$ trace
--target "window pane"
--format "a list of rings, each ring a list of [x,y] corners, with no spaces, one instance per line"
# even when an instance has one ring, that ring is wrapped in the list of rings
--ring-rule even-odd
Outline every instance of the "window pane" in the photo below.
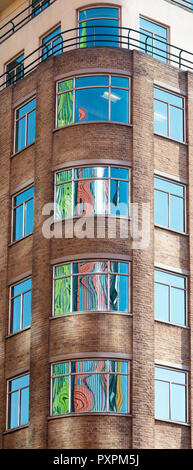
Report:
[[[186,387],[179,385],[172,384],[171,387],[171,419],[175,421],[186,422]]]
[[[48,42],[50,42],[53,38],[59,34],[60,34],[61,31],[61,27],[59,27],[53,31],[48,35],[44,38],[43,37],[42,43],[45,44]]]
[[[185,316],[186,311],[185,304],[186,306],[185,299],[185,292],[186,291],[175,288],[171,288],[171,321],[178,324],[183,325],[187,324],[186,323],[186,314]]]
[[[85,360],[81,361],[73,361],[71,364],[72,373],[76,373],[99,372],[103,372],[107,371],[107,361],[99,360]]]
[[[73,91],[69,91],[71,92],[67,92],[60,95],[58,95],[58,99],[57,116],[57,126],[59,127],[67,125],[73,123]]]
[[[35,132],[36,114],[36,110],[35,110],[28,114],[27,135],[27,145],[35,141]]]
[[[12,300],[11,305],[11,317],[10,332],[12,333],[18,331],[20,328],[21,310],[21,296],[19,296]]]
[[[120,89],[112,88],[111,91],[110,99],[111,103],[111,121],[121,122],[124,123],[128,123],[129,121],[129,109],[128,96],[128,92],[129,91]]]
[[[107,121],[109,116],[108,105],[108,93],[105,88],[91,88],[89,89],[82,89],[76,91],[75,110],[75,122],[94,121],[98,121],[102,120]]]
[[[63,363],[55,364],[53,366],[53,373],[52,371],[53,376],[62,375],[68,374],[69,372],[69,363],[67,362]]]
[[[159,367],[156,367],[155,370],[155,378],[157,378],[178,383],[182,384],[186,384],[186,375],[184,372],[180,372],[176,370],[163,368]]]
[[[71,383],[71,412],[101,412],[107,411],[107,379],[105,374],[90,374],[85,375],[78,375],[72,376]]]
[[[127,274],[128,274],[129,270],[129,268],[128,263],[123,262],[111,261],[110,264],[110,272],[114,273]]]
[[[16,392],[9,395],[8,412],[8,428],[10,429],[18,426],[19,424],[18,420],[19,414],[19,392]]]
[[[19,121],[16,122],[16,137],[15,150],[16,152],[20,150],[25,147],[26,143],[25,139],[26,121],[26,117],[22,117]]]
[[[164,62],[167,62],[167,40],[163,40],[165,39],[161,37],[155,35],[154,37],[153,44],[153,53],[154,57],[155,57]]]
[[[178,231],[182,231],[183,232],[185,228],[184,225],[184,199],[171,195],[170,198],[170,227]]]
[[[23,329],[31,324],[31,291],[27,291],[23,296]]]
[[[154,180],[154,184],[155,188],[165,191],[169,192],[177,196],[185,197],[184,196],[184,186],[164,179],[163,178],[155,177]]]
[[[14,210],[14,219],[13,224],[14,228],[13,233],[13,239],[14,241],[23,237],[23,205],[20,206]]]
[[[20,118],[21,117],[30,111],[34,108],[35,108],[36,104],[36,98],[34,98],[16,111],[16,118]]]
[[[128,197],[129,193],[128,187],[128,183],[124,181],[115,180],[111,180],[110,185],[110,189],[111,201],[110,199],[111,207],[111,214],[114,214],[124,216],[128,216],[129,208],[129,201]]]
[[[66,218],[72,216],[72,183],[64,183],[66,184],[61,184],[57,186],[56,187],[56,205],[57,203],[56,212],[56,219]]]
[[[119,372],[119,373],[121,372],[125,374],[129,373],[128,372],[128,363],[123,361],[119,362],[121,361],[110,361],[110,371],[113,372]]]
[[[108,286],[108,279],[106,275],[81,275],[73,277],[73,311],[88,311],[86,310],[94,311],[107,310],[108,302],[107,298]]]
[[[154,100],[154,132],[156,132],[163,135],[168,135],[168,106],[167,104],[160,101]]]
[[[125,77],[116,76],[112,76],[111,79],[111,85],[112,87],[116,87],[129,88],[129,79]]]
[[[168,272],[157,270],[155,270],[155,280],[160,282],[168,284],[177,287],[181,288],[180,287],[184,289],[186,285],[185,280],[186,279],[182,276],[173,274]]]
[[[74,179],[78,179],[97,178],[103,178],[108,177],[108,167],[84,167],[82,168],[75,168],[74,171]]]
[[[34,188],[33,186],[24,191],[18,194],[15,198],[14,205],[18,205],[30,198],[33,197],[34,192]]]
[[[157,320],[170,321],[169,314],[169,287],[161,284],[155,283],[154,288],[154,305],[155,317]]]
[[[110,275],[110,291],[109,296],[110,296],[109,300],[110,306],[109,304],[110,310],[128,312],[128,276]]]
[[[97,179],[99,180],[84,181],[74,182],[74,215],[78,216],[86,214],[106,214],[108,211],[108,199],[109,201],[108,192],[108,181]]]
[[[73,79],[68,79],[70,80],[66,80],[62,82],[59,82],[58,84],[58,92],[67,91],[72,89],[73,87]]]
[[[118,47],[118,24],[117,20],[111,19],[93,19],[95,20],[85,21],[80,24],[80,47],[109,46]]]
[[[108,271],[108,263],[105,261],[87,261],[89,262],[73,263],[73,273],[80,273],[82,274],[87,272],[88,273],[94,273],[98,272],[105,273]]]
[[[168,201],[168,194],[165,193],[157,190],[155,188],[154,193],[154,222],[155,224],[164,226],[168,227],[169,223]]]
[[[19,283],[12,287],[12,297],[22,293],[23,292],[31,288],[31,278],[28,279],[24,281]]]
[[[26,389],[21,390],[21,397],[20,420],[20,425],[23,425],[28,423],[29,417],[29,388],[24,388]]]
[[[170,409],[169,388],[169,383],[158,381],[156,379],[155,384],[155,417],[159,419],[159,418],[164,419],[170,419],[170,414],[169,407]]]
[[[124,168],[112,167],[110,169],[110,174],[111,178],[121,179],[125,179],[128,180],[129,176],[129,170]]]
[[[33,199],[30,199],[30,200],[26,202],[25,209],[25,236],[33,231]]]
[[[55,268],[55,277],[58,277],[67,275],[71,274],[71,264],[67,264],[63,265],[57,266]]]
[[[76,77],[76,88],[84,87],[88,88],[87,87],[95,86],[93,87],[102,86],[108,86],[109,84],[109,76],[107,75],[94,75],[90,76]]]
[[[63,279],[59,279],[55,280],[54,289],[54,315],[58,315],[68,313],[72,312],[71,311],[71,277],[67,277]]]
[[[127,413],[128,411],[128,378],[127,376],[115,375],[111,375],[110,373],[109,378],[109,411]]]
[[[80,11],[79,15],[80,21],[84,20],[85,19],[102,17],[105,18],[111,17],[112,18],[117,18],[118,20],[118,8],[99,7],[100,8],[95,7],[97,8],[91,8]]]
[[[72,180],[72,170],[67,170],[60,172],[56,174],[56,183],[65,182],[71,180]]]
[[[53,415],[57,415],[64,414],[69,412],[69,377],[67,376],[62,376],[64,377],[55,378],[53,379],[52,394],[52,413]]]
[[[177,108],[172,106],[170,106],[170,137],[177,140],[182,141],[184,140],[184,131],[183,126],[184,128],[183,121],[183,110]]]

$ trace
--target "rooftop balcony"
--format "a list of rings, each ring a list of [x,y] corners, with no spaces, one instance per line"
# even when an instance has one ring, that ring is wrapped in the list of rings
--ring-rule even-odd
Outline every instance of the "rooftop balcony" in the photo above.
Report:
[[[150,55],[164,63],[174,65],[180,69],[193,71],[193,52],[178,47],[163,40],[155,40],[152,36],[139,30],[124,27],[117,29],[117,27],[109,26],[104,24],[103,26],[90,26],[73,28],[62,32],[51,37],[50,41],[41,45],[27,56],[23,56],[18,63],[14,63],[12,69],[10,66],[0,77],[0,91],[12,84],[14,84],[32,71],[44,61],[48,59],[51,55],[55,56],[71,49],[79,49],[91,47],[110,47],[123,48],[128,50],[137,49],[142,52]]]

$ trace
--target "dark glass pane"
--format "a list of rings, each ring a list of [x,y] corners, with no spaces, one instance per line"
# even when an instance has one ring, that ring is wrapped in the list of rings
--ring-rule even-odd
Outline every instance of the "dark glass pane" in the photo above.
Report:
[[[90,88],[86,89],[76,90],[75,111],[75,122],[96,121],[108,121],[109,117],[109,108],[108,93],[105,88]]]

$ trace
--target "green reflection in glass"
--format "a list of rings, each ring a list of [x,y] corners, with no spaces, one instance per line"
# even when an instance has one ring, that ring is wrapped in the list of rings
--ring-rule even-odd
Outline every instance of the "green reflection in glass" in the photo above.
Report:
[[[58,102],[57,121],[57,126],[60,127],[73,123],[73,91],[68,91],[70,92],[63,93],[60,95],[58,95]],[[72,82],[71,79],[70,82]]]

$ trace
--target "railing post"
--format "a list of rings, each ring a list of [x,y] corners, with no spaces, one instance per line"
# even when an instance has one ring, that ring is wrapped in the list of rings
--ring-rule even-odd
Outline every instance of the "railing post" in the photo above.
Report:
[[[130,33],[131,29],[129,27],[128,34],[128,50],[130,47]]]
[[[181,68],[182,62],[182,57],[181,57],[183,50],[181,49],[179,53],[179,68]]]
[[[10,22],[11,23],[13,27],[12,30],[13,28],[13,34],[15,30],[15,26],[13,21],[11,19]]]

